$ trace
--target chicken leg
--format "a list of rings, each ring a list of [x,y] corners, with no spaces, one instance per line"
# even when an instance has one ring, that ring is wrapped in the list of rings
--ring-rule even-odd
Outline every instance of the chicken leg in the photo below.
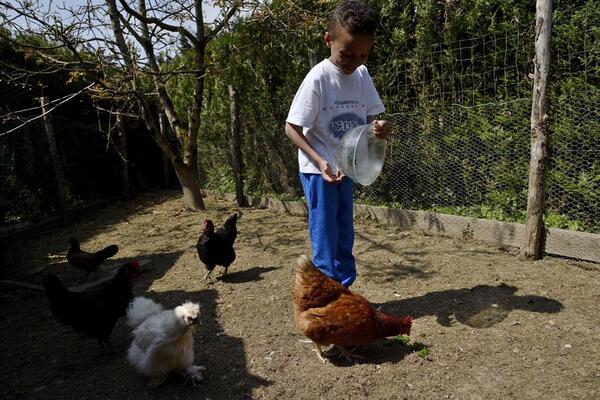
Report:
[[[323,355],[330,357],[344,357],[346,360],[351,362],[354,359],[365,359],[363,355],[354,354],[352,350],[349,350],[341,346],[334,345],[334,347],[330,349],[323,351],[320,345],[314,342],[316,348],[312,350],[315,351],[320,360],[324,363],[327,362]]]
[[[352,361],[352,359],[365,359],[365,357],[357,354],[354,354],[352,351],[345,348],[341,346],[335,346],[335,347],[339,352],[336,357],[343,357],[348,361]]]
[[[203,283],[205,283],[209,277],[212,271],[212,269],[208,271],[205,276],[203,280]]]
[[[320,345],[316,343],[314,343],[315,345],[315,349],[313,349],[317,354],[318,357],[323,363],[327,363],[326,359],[322,356],[323,352]]]
[[[185,380],[184,384],[185,383],[190,380],[192,384],[195,388],[197,386],[196,385],[204,380],[202,373],[202,371],[206,371],[207,367],[200,365],[192,365],[188,367],[187,367],[185,371],[184,370]]]

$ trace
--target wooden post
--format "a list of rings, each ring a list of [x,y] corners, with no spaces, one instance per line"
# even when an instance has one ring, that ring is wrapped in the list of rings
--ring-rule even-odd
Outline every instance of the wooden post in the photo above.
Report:
[[[124,121],[124,116],[120,114],[117,114],[117,126],[118,138],[117,142],[121,160],[122,189],[122,195],[125,199],[129,198],[131,194],[129,173],[128,166],[128,153],[126,139],[126,133]]]
[[[549,75],[551,40],[552,16],[552,0],[537,0],[536,11],[535,51],[534,66],[534,79],[532,100],[530,164],[528,191],[527,218],[524,240],[520,250],[520,256],[533,259],[541,259],[544,251],[545,229],[543,217],[545,206],[545,186],[548,152],[548,133],[549,135],[547,108],[547,83]]]
[[[238,206],[242,207],[246,205],[243,188],[242,157],[241,151],[240,128],[239,110],[237,96],[236,92],[233,86],[229,85],[230,106],[231,124],[231,132],[230,143],[232,167],[234,177],[235,185],[236,199]]]
[[[48,142],[49,150],[57,183],[59,213],[60,212],[64,218],[67,207],[67,201],[69,190],[67,182],[63,171],[62,164],[58,151],[55,134],[52,121],[52,116],[48,107],[48,98],[44,96],[40,97],[46,136]]]

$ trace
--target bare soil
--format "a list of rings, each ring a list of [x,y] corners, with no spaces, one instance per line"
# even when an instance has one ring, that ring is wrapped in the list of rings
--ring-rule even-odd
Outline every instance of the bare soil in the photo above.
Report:
[[[353,289],[390,313],[415,317],[411,341],[427,348],[430,355],[417,354],[412,347],[387,338],[357,351],[366,358],[355,363],[333,358],[324,365],[293,326],[290,290],[297,256],[310,252],[306,219],[257,208],[239,209],[232,203],[206,198],[207,212],[187,212],[178,192],[157,192],[106,208],[71,226],[20,245],[21,263],[12,267],[10,278],[40,285],[45,272],[57,273],[70,287],[84,282],[86,274],[66,264],[67,237],[78,236],[84,249],[94,250],[115,243],[121,251],[89,280],[107,277],[126,260],[143,259],[145,272],[134,287],[135,294],[148,296],[171,308],[188,299],[201,303],[201,323],[195,337],[196,363],[208,367],[204,383],[196,387],[175,378],[152,390],[123,357],[131,339],[124,319],[119,320],[110,339],[121,356],[103,354],[95,340],[80,335],[52,319],[44,293],[6,285],[0,285],[0,398],[8,399],[410,399],[600,399],[600,266],[550,258],[537,262],[519,260],[514,253],[472,241],[403,231],[364,220],[357,221],[355,251],[359,274]],[[197,258],[195,244],[205,217],[218,224],[234,211],[241,211],[235,261],[228,276],[221,278],[219,268],[212,283],[202,284],[205,270]]]

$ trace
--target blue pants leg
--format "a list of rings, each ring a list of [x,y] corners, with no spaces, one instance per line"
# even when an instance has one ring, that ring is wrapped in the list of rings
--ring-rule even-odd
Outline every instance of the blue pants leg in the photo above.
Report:
[[[348,287],[353,283],[356,277],[355,261],[352,253],[354,237],[353,217],[352,182],[348,177],[336,185],[325,182],[320,174],[307,174],[301,173],[300,176],[306,199],[309,212],[309,233],[313,257],[313,262],[324,274]]]

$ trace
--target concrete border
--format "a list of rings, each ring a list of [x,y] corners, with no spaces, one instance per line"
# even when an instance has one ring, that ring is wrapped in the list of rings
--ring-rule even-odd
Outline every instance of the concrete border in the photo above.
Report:
[[[521,224],[452,215],[421,211],[408,210],[357,204],[354,207],[355,218],[368,218],[385,225],[391,225],[407,230],[423,230],[451,236],[472,238],[502,246],[517,248],[521,246],[525,225]],[[562,256],[593,262],[600,263],[600,235],[554,228],[548,228],[545,252],[546,254]],[[307,210],[305,202],[279,200],[265,197],[250,196],[246,195],[246,202],[253,207],[265,208],[300,216],[307,216]],[[235,202],[235,194],[208,191],[202,191],[207,195]]]

